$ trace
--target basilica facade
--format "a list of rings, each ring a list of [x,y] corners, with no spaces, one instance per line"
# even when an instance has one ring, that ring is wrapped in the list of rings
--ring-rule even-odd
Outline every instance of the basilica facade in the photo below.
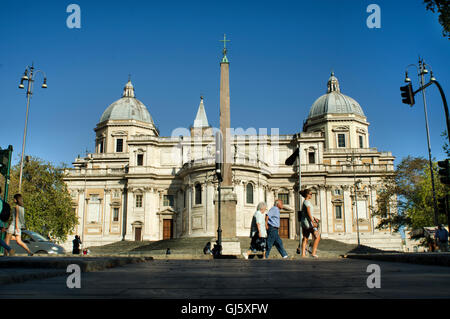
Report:
[[[74,210],[79,222],[75,230],[86,246],[101,245],[123,240],[135,241],[190,237],[215,237],[217,233],[217,220],[215,204],[218,183],[215,174],[215,148],[214,129],[209,125],[203,98],[201,98],[197,113],[185,134],[161,137],[146,106],[136,98],[133,85],[130,80],[125,86],[122,97],[105,109],[95,129],[95,152],[75,160],[65,179],[72,197]],[[325,93],[314,102],[300,132],[282,135],[259,131],[234,134],[231,142],[232,184],[236,199],[236,236],[249,236],[252,217],[259,202],[264,201],[271,207],[276,198],[283,200],[284,206],[281,212],[280,236],[294,240],[298,235],[299,186],[312,189],[313,195],[314,214],[320,221],[322,237],[334,239],[349,243],[357,243],[358,233],[361,244],[384,249],[401,249],[401,235],[375,229],[379,221],[371,214],[376,207],[377,194],[382,176],[394,172],[394,158],[390,152],[381,152],[370,145],[369,124],[359,103],[341,92],[339,82],[332,72],[328,80]],[[298,147],[300,157],[292,166],[284,164],[286,160]]]

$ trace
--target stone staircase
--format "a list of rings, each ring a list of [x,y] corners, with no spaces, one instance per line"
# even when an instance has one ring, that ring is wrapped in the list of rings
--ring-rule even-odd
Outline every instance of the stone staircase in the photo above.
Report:
[[[403,247],[401,235],[398,233],[381,232],[377,233],[360,233],[360,244],[366,246],[386,251],[403,251]],[[332,239],[338,241],[348,244],[357,244],[357,234],[322,234],[322,238]]]

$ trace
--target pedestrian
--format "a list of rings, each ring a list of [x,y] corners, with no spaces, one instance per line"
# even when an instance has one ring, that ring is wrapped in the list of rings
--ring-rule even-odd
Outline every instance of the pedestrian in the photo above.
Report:
[[[301,256],[304,257],[306,256],[305,251],[308,241],[310,233],[313,235],[313,245],[311,253],[312,257],[316,258],[318,257],[316,253],[318,245],[320,240],[319,225],[319,220],[313,216],[313,207],[310,201],[312,197],[312,193],[310,189],[306,189],[300,192],[300,193],[305,199],[302,206],[301,215],[301,222],[302,232],[303,236],[301,246]]]
[[[435,233],[435,238],[441,252],[448,252],[449,248],[448,244],[449,234],[443,224],[439,224],[438,228]]]
[[[266,259],[269,257],[272,246],[275,245],[280,254],[281,254],[282,258],[287,259],[288,255],[283,246],[283,242],[279,236],[280,218],[280,211],[283,207],[283,203],[281,199],[276,199],[274,205],[268,212],[266,216],[267,241]]]
[[[263,252],[263,259],[267,258],[265,255],[267,243],[267,234],[266,223],[265,219],[266,215],[265,213],[267,206],[265,202],[261,202],[257,205],[257,209],[254,215],[252,221],[251,232],[250,236],[251,238],[250,248],[247,253],[242,253],[247,260],[250,254],[255,254],[259,252]]]
[[[25,227],[25,213],[23,201],[23,198],[21,194],[15,194],[13,198],[16,205],[12,211],[12,221],[7,231],[6,240],[6,244],[9,245],[13,234],[18,245],[24,248],[27,252],[29,256],[33,256],[33,254],[25,243],[21,239],[21,229]]]
[[[9,245],[8,246],[4,240],[6,235],[7,225],[7,223],[0,220],[0,255],[13,256],[15,253],[14,249],[12,249]],[[0,199],[0,213],[3,209],[3,200]],[[2,191],[0,187],[0,194],[1,192]]]
[[[80,254],[80,244],[82,244],[80,237],[77,235],[76,235],[74,240],[73,241],[73,249],[72,253],[75,254]]]

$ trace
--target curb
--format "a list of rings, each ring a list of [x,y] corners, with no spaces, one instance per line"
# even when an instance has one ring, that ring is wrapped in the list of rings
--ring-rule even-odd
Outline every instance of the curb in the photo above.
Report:
[[[43,279],[65,275],[68,265],[73,264],[79,265],[82,272],[93,272],[125,265],[128,264],[139,263],[153,260],[153,257],[114,257],[110,258],[100,257],[72,257],[66,258],[62,257],[5,257],[0,259],[0,284],[20,283],[28,280]],[[18,274],[14,273],[10,274],[5,270],[5,274],[1,275],[2,269],[10,269],[23,271]]]
[[[391,254],[367,254],[363,255],[351,254],[342,256],[345,258],[356,259],[371,260],[380,261],[395,262],[417,264],[450,267],[450,253],[417,253],[397,254],[393,253]]]

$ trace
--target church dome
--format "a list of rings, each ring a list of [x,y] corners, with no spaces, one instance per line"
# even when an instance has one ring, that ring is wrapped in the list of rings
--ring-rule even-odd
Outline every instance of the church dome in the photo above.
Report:
[[[135,98],[134,88],[130,80],[126,85],[121,99],[118,100],[111,104],[103,113],[99,122],[103,122],[109,120],[136,120],[148,123],[154,125],[152,118],[146,107],[142,102]]]
[[[328,114],[354,114],[359,115],[364,117],[365,116],[361,107],[354,99],[341,93],[340,91],[338,79],[334,76],[334,72],[332,72],[327,84],[328,88],[327,93],[318,98],[313,104],[310,110],[308,118],[311,118]]]

